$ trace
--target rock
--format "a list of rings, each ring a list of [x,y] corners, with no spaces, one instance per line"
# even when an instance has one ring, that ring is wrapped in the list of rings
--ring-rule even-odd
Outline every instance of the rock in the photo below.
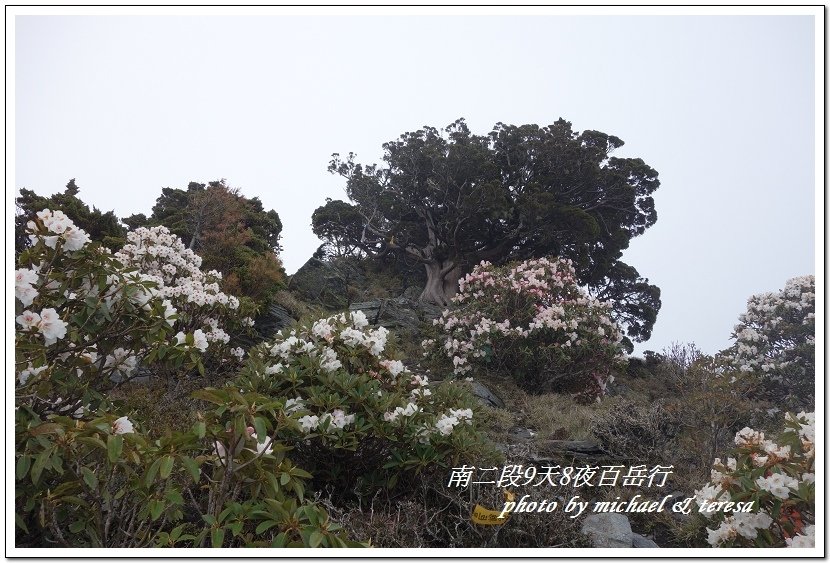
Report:
[[[593,442],[587,441],[555,440],[548,440],[538,444],[540,451],[545,451],[561,453],[566,453],[581,456],[590,456],[607,455],[607,452],[599,445]]]
[[[414,301],[418,300],[424,288],[419,288],[415,286],[408,286],[403,292],[400,297]]]
[[[601,514],[591,514],[585,518],[581,531],[590,537],[594,547],[603,548],[630,548],[633,544],[633,536],[630,524],[627,517],[621,514],[599,513]]]
[[[472,393],[483,405],[495,408],[506,408],[505,404],[502,399],[483,384],[477,381],[472,381]]]
[[[633,394],[630,387],[623,383],[612,383],[607,386],[606,392],[608,396],[629,396]]]
[[[530,440],[535,436],[535,432],[529,429],[525,428],[517,427],[513,427],[509,432],[509,436],[514,439],[523,440]]]
[[[406,298],[394,298],[376,299],[351,304],[348,310],[353,311],[361,310],[365,315],[370,324],[382,326],[396,332],[413,335],[419,332],[422,324],[428,322],[440,315],[441,311],[440,307]]]
[[[311,258],[289,278],[289,288],[295,291],[308,301],[314,302],[334,310],[347,308],[348,303],[349,284],[362,282],[365,277],[359,268],[345,260],[337,261],[325,261],[315,258]]]
[[[652,540],[641,535],[636,533],[632,533],[632,547],[637,548],[659,548],[659,545]]]
[[[349,304],[349,311],[362,311],[370,324],[377,324],[380,312],[383,305],[382,300],[378,299],[368,301]]]
[[[260,336],[266,340],[281,330],[290,326],[295,320],[287,310],[280,306],[274,304],[269,306],[267,310],[256,319],[255,327]]]

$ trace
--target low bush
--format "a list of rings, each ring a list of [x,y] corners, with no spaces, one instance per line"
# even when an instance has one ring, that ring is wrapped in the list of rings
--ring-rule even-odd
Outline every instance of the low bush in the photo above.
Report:
[[[668,452],[680,431],[679,419],[676,414],[666,408],[660,402],[647,405],[642,405],[630,400],[621,400],[612,404],[607,411],[596,413],[591,420],[590,431],[609,453],[619,459],[633,460],[639,463],[659,463],[668,458]]]
[[[462,375],[478,369],[513,377],[523,388],[535,392],[553,391],[572,394],[579,399],[587,401],[598,399],[604,394],[613,372],[623,362],[622,333],[609,316],[609,305],[589,297],[577,284],[575,273],[569,260],[544,258],[498,267],[484,261],[459,282],[459,292],[453,299],[454,306],[434,322],[443,333],[436,339],[424,341],[426,350],[451,362],[455,374]]]
[[[764,433],[746,427],[735,435],[736,451],[724,461],[716,458],[711,474],[710,482],[695,492],[701,514],[708,518],[715,527],[707,527],[708,542],[712,547],[752,546],[763,547],[815,547],[815,438],[814,413],[801,412],[797,416],[785,415],[785,427],[775,440],[766,439]],[[751,513],[706,510],[714,502],[751,503]]]
[[[150,375],[180,375],[197,368],[203,371],[202,354],[214,347],[214,363],[220,366],[234,355],[225,345],[220,319],[237,310],[235,299],[218,291],[217,285],[198,269],[198,263],[161,230],[138,233],[127,250],[114,256],[93,242],[62,213],[43,210],[27,225],[32,245],[20,255],[15,277],[16,312],[15,355],[15,517],[18,545],[80,547],[212,546],[353,546],[322,509],[305,499],[304,482],[311,476],[284,457],[288,446],[275,439],[278,421],[286,420],[280,403],[258,395],[244,395],[232,388],[199,392],[199,398],[217,404],[210,410],[195,413],[197,423],[180,431],[157,427],[159,420],[141,420],[113,400],[112,390],[131,378],[143,366],[151,366]],[[231,320],[244,326],[245,318]]]
[[[448,467],[482,447],[482,439],[475,429],[473,398],[452,383],[431,387],[425,376],[414,375],[398,360],[391,359],[386,350],[388,331],[384,328],[370,328],[362,312],[353,312],[327,318],[283,332],[274,339],[253,349],[236,385],[244,391],[258,393],[280,400],[291,416],[285,427],[284,439],[294,445],[292,456],[313,474],[317,486],[333,485],[337,491],[347,494],[356,489],[369,491],[381,486],[392,488],[409,472],[417,473],[433,466]]]

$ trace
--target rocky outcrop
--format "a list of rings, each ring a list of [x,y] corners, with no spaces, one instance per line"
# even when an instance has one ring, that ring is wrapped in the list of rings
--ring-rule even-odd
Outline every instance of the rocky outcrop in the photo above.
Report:
[[[495,408],[506,408],[503,400],[491,390],[483,384],[477,381],[473,381],[471,392],[483,405]]]
[[[321,305],[332,310],[343,309],[347,307],[349,302],[348,296],[350,284],[362,283],[364,276],[360,270],[348,261],[334,262],[311,258],[295,273],[290,278],[288,288],[297,293],[307,301]]]
[[[637,548],[659,548],[659,545],[651,539],[648,538],[636,533],[632,533],[632,547]]]
[[[281,330],[290,326],[296,319],[284,308],[275,304],[271,304],[256,320],[255,327],[259,335],[264,339],[270,338]]]
[[[413,335],[420,331],[422,323],[430,322],[439,316],[442,310],[439,306],[424,303],[403,297],[398,298],[376,299],[362,302],[352,303],[349,307],[349,311],[362,311],[366,316],[370,324],[382,326],[398,333]]]
[[[603,456],[609,454],[601,446],[593,442],[580,440],[581,441],[567,440],[548,440],[537,443],[540,454],[566,454],[578,457],[599,456]]]
[[[585,517],[581,531],[590,537],[594,547],[605,548],[629,548],[633,546],[633,533],[628,518],[622,514],[618,514],[600,513],[602,514],[592,514]]]

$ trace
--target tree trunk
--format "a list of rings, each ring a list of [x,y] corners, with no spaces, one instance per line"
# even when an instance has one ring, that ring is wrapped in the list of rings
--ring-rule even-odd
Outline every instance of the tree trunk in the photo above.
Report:
[[[461,276],[461,266],[453,261],[450,260],[441,262],[437,261],[425,264],[427,279],[426,285],[419,299],[422,301],[432,303],[443,306],[448,306],[452,297],[458,292],[458,281]]]

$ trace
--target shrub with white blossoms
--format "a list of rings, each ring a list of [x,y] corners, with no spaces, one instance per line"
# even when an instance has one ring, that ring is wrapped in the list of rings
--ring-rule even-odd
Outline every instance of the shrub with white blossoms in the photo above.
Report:
[[[253,319],[240,314],[240,299],[221,291],[220,284],[223,275],[215,269],[204,273],[200,268],[202,259],[184,244],[178,236],[173,234],[163,225],[149,228],[143,227],[127,233],[127,244],[113,255],[127,266],[138,268],[146,278],[156,283],[159,293],[170,302],[177,312],[176,326],[180,331],[177,337],[181,343],[187,333],[193,333],[195,341],[193,345],[201,351],[222,349],[218,356],[224,356],[224,346],[228,344],[232,333],[250,329],[253,325]],[[241,359],[245,353],[239,348],[234,348],[231,356]]]
[[[473,425],[472,398],[454,384],[431,387],[427,377],[413,374],[400,361],[387,357],[387,331],[384,327],[370,328],[364,314],[360,311],[336,315],[293,330],[285,330],[274,339],[253,349],[240,378],[232,383],[242,391],[282,398],[289,417],[282,436],[295,444],[291,457],[323,483],[335,483],[342,490],[351,490],[358,481],[363,485],[394,482],[399,472],[449,464],[480,439]]]
[[[92,403],[93,407],[101,401],[100,393],[133,374],[138,366],[147,359],[164,358],[167,366],[174,368],[195,366],[199,359],[190,355],[192,342],[174,339],[173,333],[179,312],[161,292],[156,280],[125,265],[97,243],[91,243],[86,233],[75,226],[62,212],[44,209],[26,226],[33,245],[20,255],[15,273],[16,317],[15,348],[18,394],[25,398],[25,407],[42,415],[48,413],[71,414]]]
[[[455,375],[469,374],[475,369],[485,369],[514,377],[524,388],[538,392],[553,391],[572,393],[591,401],[603,395],[614,367],[624,361],[621,330],[609,316],[610,305],[594,299],[578,286],[571,260],[540,258],[498,267],[484,261],[459,282],[459,292],[453,299],[454,306],[433,322],[442,332],[441,337],[422,342],[427,351],[450,360]]]
[[[764,389],[767,398],[792,408],[814,406],[815,383],[815,278],[811,275],[789,279],[781,291],[753,295],[747,302],[747,311],[741,315],[733,334],[736,343],[721,355],[736,369],[757,379]]]
[[[304,499],[304,481],[310,477],[284,457],[285,445],[274,442],[274,425],[263,425],[260,411],[273,412],[279,405],[262,400],[252,407],[238,393],[219,396],[220,407],[202,414],[191,431],[180,432],[158,427],[157,421],[140,421],[140,415],[119,416],[108,392],[145,365],[155,373],[173,373],[201,366],[201,354],[222,339],[217,304],[235,311],[235,298],[223,299],[214,284],[191,268],[198,262],[164,249],[168,239],[156,239],[154,252],[188,272],[183,278],[200,282],[179,282],[175,272],[162,263],[157,266],[110,253],[74,226],[63,213],[43,210],[28,225],[33,245],[20,254],[15,275],[15,518],[18,544],[40,547],[256,546],[352,546],[321,508]],[[243,444],[239,462],[217,459],[217,436]],[[331,424],[344,424],[349,419],[334,411]],[[250,422],[260,433],[244,431]],[[279,511],[272,513],[270,503],[278,503]]]
[[[785,416],[785,428],[775,440],[767,439],[763,433],[746,427],[735,435],[735,443],[737,447],[733,457],[715,460],[709,483],[695,492],[697,504],[701,507],[700,513],[709,519],[714,526],[707,527],[708,543],[715,547],[814,547],[815,497],[814,473],[815,453],[815,413],[801,412],[794,416],[789,413]],[[714,502],[752,503],[752,512],[729,512],[705,510]]]

